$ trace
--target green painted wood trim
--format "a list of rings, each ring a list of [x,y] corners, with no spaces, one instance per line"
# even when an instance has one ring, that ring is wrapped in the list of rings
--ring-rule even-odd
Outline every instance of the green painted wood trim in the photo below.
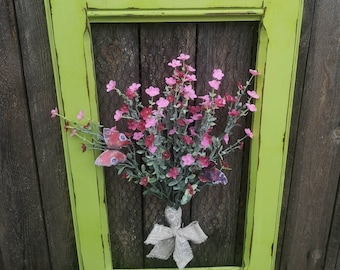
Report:
[[[166,1],[154,0],[143,1],[129,0],[121,0],[117,1],[109,0],[87,0],[87,7],[90,9],[120,9],[124,10],[147,9],[155,9],[153,10],[162,9],[200,9],[219,8],[223,7],[234,8],[262,8],[263,0],[211,0],[210,1],[204,0],[189,0],[185,1],[179,0]]]
[[[132,10],[96,10],[98,9],[88,10],[88,15],[91,22],[99,23],[103,22],[120,23],[149,22],[191,22],[220,21],[257,21],[261,20],[263,13],[263,8],[247,8],[241,9],[229,8],[219,9],[179,9],[157,10],[144,10],[140,9]]]
[[[255,114],[253,126],[255,138],[252,143],[250,161],[250,182],[246,222],[246,232],[244,260],[245,269],[249,270],[268,269],[274,269],[281,208],[282,197],[287,155],[295,79],[303,6],[303,0],[282,3],[281,1],[264,1],[266,11],[259,29],[259,35],[257,61],[257,68],[263,75],[257,79],[257,89],[261,97],[257,105],[259,112]]]
[[[47,20],[50,38],[59,110],[69,118],[75,118],[81,108],[86,112],[86,117],[96,120],[98,116],[96,96],[90,32],[84,1],[71,1],[45,0]],[[63,139],[69,186],[72,211],[80,269],[112,269],[112,263],[109,240],[109,233],[105,200],[103,170],[94,166],[95,153],[91,151],[81,154],[79,141],[71,138],[63,130]]]
[[[240,269],[261,270],[274,269],[276,247],[287,150],[298,45],[302,13],[302,0],[286,2],[265,0],[261,11],[257,10],[259,1],[245,1],[245,6],[257,11],[250,14],[236,14],[235,1],[199,1],[195,3],[196,11],[166,10],[166,17],[162,17],[161,12],[156,11],[157,15],[146,9],[151,5],[155,10],[176,7],[176,1],[159,6],[160,1],[150,1],[144,4],[134,1],[89,1],[45,0],[46,11],[51,43],[51,48],[55,75],[59,110],[69,117],[74,118],[80,109],[85,109],[87,118],[98,119],[98,112],[96,96],[89,21],[94,22],[120,22],[125,11],[113,10],[130,7],[141,8],[127,21],[163,21],[172,18],[185,21],[185,14],[191,13],[190,21],[217,21],[213,14],[206,15],[223,2],[225,7],[230,2],[232,9],[218,18],[222,21],[240,19],[244,16],[251,20],[260,20],[257,68],[263,75],[257,79],[257,89],[263,98],[257,103],[258,111],[255,115],[253,129],[255,137],[251,145],[250,181],[247,210],[243,267],[224,267],[213,268],[232,270]],[[67,134],[63,133],[63,138],[67,168],[80,269],[90,270],[112,269],[106,207],[105,203],[103,170],[92,165],[95,158],[94,153],[81,153],[78,142],[69,138]],[[146,19],[142,19],[144,11]]]

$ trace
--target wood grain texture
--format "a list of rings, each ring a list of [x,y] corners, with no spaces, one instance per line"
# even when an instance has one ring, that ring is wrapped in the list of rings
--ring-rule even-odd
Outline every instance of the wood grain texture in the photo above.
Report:
[[[77,253],[76,249],[72,218],[62,142],[61,139],[60,124],[58,120],[51,120],[49,111],[57,105],[56,99],[54,81],[44,7],[43,0],[29,0],[27,1],[14,1],[17,18],[22,60],[29,108],[30,121],[32,128],[35,151],[38,168],[39,181],[41,190],[43,208],[45,220],[50,253],[51,267],[54,269],[78,269]]]
[[[291,182],[287,215],[283,239],[280,269],[323,269],[328,238],[330,233],[332,217],[337,194],[340,167],[337,158],[339,150],[339,140],[335,138],[334,131],[339,127],[340,111],[339,102],[340,104],[339,79],[340,71],[339,64],[340,33],[338,27],[340,18],[339,13],[340,5],[336,0],[326,5],[316,1],[311,37],[308,55],[299,123]]]
[[[198,220],[202,228],[209,237],[205,243],[200,245],[193,245],[195,257],[190,266],[207,266],[240,265],[243,252],[243,235],[245,200],[246,189],[240,188],[247,184],[247,164],[243,164],[244,152],[238,151],[231,154],[226,160],[233,170],[226,173],[229,180],[228,186],[208,187],[199,193],[192,203],[192,220]],[[203,23],[198,25],[197,50],[197,89],[198,95],[205,95],[210,89],[207,82],[212,79],[212,69],[221,68],[225,75],[220,86],[219,94],[223,96],[227,94],[235,95],[237,91],[237,82],[245,82],[248,78],[248,70],[252,65],[255,49],[253,44],[257,23]],[[218,120],[215,132],[224,132],[220,128],[226,120],[226,111],[221,111],[217,114]],[[235,138],[243,135],[244,121],[242,121],[241,126],[233,131]]]
[[[27,103],[16,22],[14,7],[12,1],[0,1],[0,116],[0,127],[0,162],[1,166],[0,189],[0,247],[4,269],[13,270],[17,269],[46,270],[51,269],[45,224],[44,223],[44,214],[42,208],[35,156],[33,145],[29,114]]]
[[[121,25],[113,24],[100,24],[92,26],[93,46],[94,50],[97,88],[99,104],[100,118],[103,125],[110,127],[116,125],[120,131],[127,131],[126,122],[122,121],[115,123],[113,116],[116,110],[120,108],[122,100],[112,93],[106,93],[106,85],[110,79],[117,80],[117,87],[123,91],[129,87],[133,82],[139,83],[139,42],[138,25],[132,24]],[[142,200],[141,187],[133,183],[128,183],[117,175],[117,171],[113,168],[109,168],[105,170],[105,179],[110,231],[110,235],[113,264],[114,268],[141,268],[144,260],[143,255],[142,212]]]

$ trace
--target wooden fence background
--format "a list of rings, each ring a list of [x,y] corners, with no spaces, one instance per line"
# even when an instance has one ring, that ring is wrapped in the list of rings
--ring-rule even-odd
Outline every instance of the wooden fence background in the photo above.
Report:
[[[59,123],[50,119],[49,110],[56,105],[56,100],[44,9],[43,0],[0,0],[0,162],[1,166],[0,189],[0,270],[33,269],[56,269],[65,270],[78,268],[63,154]],[[290,142],[276,268],[282,270],[293,270],[340,269],[340,193],[339,183],[340,161],[340,25],[340,3],[335,0],[330,0],[326,3],[318,0],[305,0],[304,16],[302,30]]]

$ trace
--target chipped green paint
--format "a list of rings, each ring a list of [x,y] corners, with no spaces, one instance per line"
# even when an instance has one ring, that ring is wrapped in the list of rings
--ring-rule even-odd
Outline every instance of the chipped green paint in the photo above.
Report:
[[[203,269],[250,270],[265,270],[274,269],[280,211],[290,124],[291,111],[295,77],[303,1],[255,0],[208,0],[186,1],[179,0],[167,1],[152,0],[146,1],[128,0],[124,1],[102,0],[45,0],[46,14],[49,32],[56,85],[59,110],[69,117],[76,116],[80,107],[88,113],[86,117],[98,120],[98,113],[90,28],[89,22],[140,22],[195,21],[229,21],[256,20],[260,21],[257,61],[257,68],[262,74],[255,83],[261,98],[257,104],[258,111],[255,115],[253,126],[254,138],[252,142],[250,157],[250,182],[248,194],[243,267],[217,267]],[[63,139],[67,169],[72,210],[80,269],[91,270],[104,270],[112,268],[106,205],[105,200],[103,169],[93,166],[95,155],[90,152],[83,154],[79,150],[79,144],[63,133]]]

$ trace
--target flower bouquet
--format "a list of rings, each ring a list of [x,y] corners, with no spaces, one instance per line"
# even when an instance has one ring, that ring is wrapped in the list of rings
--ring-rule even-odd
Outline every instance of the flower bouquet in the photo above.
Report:
[[[141,185],[145,188],[144,195],[154,195],[166,202],[165,217],[171,227],[156,224],[144,243],[155,245],[147,257],[167,259],[172,255],[180,270],[188,264],[193,256],[188,240],[197,243],[203,243],[207,238],[196,220],[185,227],[181,227],[181,206],[187,204],[195,194],[208,185],[225,185],[229,182],[223,171],[230,169],[225,160],[230,153],[241,148],[245,139],[254,137],[250,128],[244,128],[244,135],[239,138],[233,138],[234,129],[238,127],[240,118],[244,117],[250,112],[257,111],[252,101],[259,98],[256,92],[248,89],[254,77],[259,75],[258,71],[250,69],[250,78],[244,85],[239,82],[237,94],[221,96],[219,92],[220,84],[224,74],[220,69],[213,69],[212,80],[207,82],[210,89],[207,95],[197,96],[194,85],[196,80],[195,69],[186,62],[191,56],[182,54],[167,64],[174,69],[172,75],[165,79],[165,87],[162,92],[158,87],[151,86],[143,90],[149,98],[148,102],[143,102],[139,90],[142,86],[138,83],[134,83],[124,92],[116,88],[116,81],[110,80],[106,87],[106,91],[110,94],[118,95],[123,99],[123,103],[113,116],[116,122],[126,118],[128,132],[122,133],[115,127],[105,127],[94,121],[84,119],[84,112],[80,111],[75,122],[58,113],[57,107],[51,111],[51,118],[58,116],[64,120],[64,126],[71,136],[80,138],[82,151],[91,150],[98,150],[103,151],[94,162],[99,166],[115,166],[119,175],[123,178]],[[222,134],[216,134],[215,129],[218,110],[222,110],[227,116]]]

